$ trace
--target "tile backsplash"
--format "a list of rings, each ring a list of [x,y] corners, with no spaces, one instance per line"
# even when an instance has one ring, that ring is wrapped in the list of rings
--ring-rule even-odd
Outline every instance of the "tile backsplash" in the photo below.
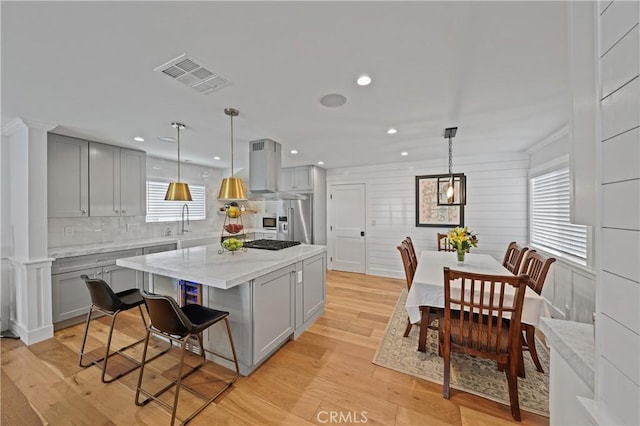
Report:
[[[180,222],[146,223],[144,215],[134,217],[98,217],[76,218],[49,218],[48,223],[48,247],[60,247],[160,237],[165,236],[168,230],[174,236],[179,234],[180,228]],[[204,185],[206,189],[207,210],[205,220],[191,220],[188,229],[190,234],[221,234],[225,216],[218,213],[224,203],[217,200],[217,195],[223,175],[222,170],[191,164],[181,164],[181,170],[182,180],[188,183]],[[147,178],[151,180],[169,181],[175,178],[177,163],[173,161],[156,158],[148,156],[146,161],[147,167]],[[261,201],[247,201],[242,203],[247,209],[256,210],[259,214],[247,214],[242,217],[245,228],[261,227],[261,218],[265,208],[265,203]]]

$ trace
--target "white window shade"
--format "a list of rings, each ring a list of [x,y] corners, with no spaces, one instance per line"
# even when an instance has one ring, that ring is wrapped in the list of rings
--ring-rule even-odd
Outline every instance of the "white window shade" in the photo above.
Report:
[[[567,254],[586,261],[587,255],[587,226],[570,224],[570,178],[568,169],[563,169],[535,177],[530,180],[531,197],[530,214],[530,236],[531,244],[549,251]]]
[[[190,184],[189,187],[192,197],[192,201],[188,202],[172,201],[164,201],[169,182],[163,182],[147,181],[147,209],[146,222],[169,222],[181,220],[183,205],[188,204],[189,220],[202,220],[206,219],[206,188],[203,186]]]

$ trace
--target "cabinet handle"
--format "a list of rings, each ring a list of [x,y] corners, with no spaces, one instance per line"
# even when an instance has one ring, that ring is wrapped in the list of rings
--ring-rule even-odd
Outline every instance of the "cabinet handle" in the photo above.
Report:
[[[126,213],[125,210],[122,210],[121,213],[124,214]]]
[[[81,212],[83,215],[87,213],[87,210],[85,209],[84,208]]]
[[[115,210],[115,213],[118,213],[118,210]]]
[[[98,259],[97,258],[96,263],[103,262],[107,261],[109,259]]]
[[[100,272],[97,272],[96,275],[97,276],[103,275],[102,274],[101,270]]]

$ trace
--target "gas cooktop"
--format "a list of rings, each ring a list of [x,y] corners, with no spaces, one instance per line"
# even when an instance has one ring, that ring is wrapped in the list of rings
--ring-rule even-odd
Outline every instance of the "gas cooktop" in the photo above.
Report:
[[[265,239],[256,239],[258,240],[248,241],[243,244],[244,247],[251,248],[270,250],[279,250],[301,244],[300,242],[296,241],[273,240]]]

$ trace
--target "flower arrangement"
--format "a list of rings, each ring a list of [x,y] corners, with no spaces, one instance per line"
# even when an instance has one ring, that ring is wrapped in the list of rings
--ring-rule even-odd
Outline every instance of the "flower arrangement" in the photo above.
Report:
[[[468,252],[471,247],[477,247],[479,240],[476,234],[468,230],[467,226],[463,227],[457,227],[448,232],[447,238],[448,238],[450,244],[455,248],[458,253],[458,257],[464,259],[464,253]]]

